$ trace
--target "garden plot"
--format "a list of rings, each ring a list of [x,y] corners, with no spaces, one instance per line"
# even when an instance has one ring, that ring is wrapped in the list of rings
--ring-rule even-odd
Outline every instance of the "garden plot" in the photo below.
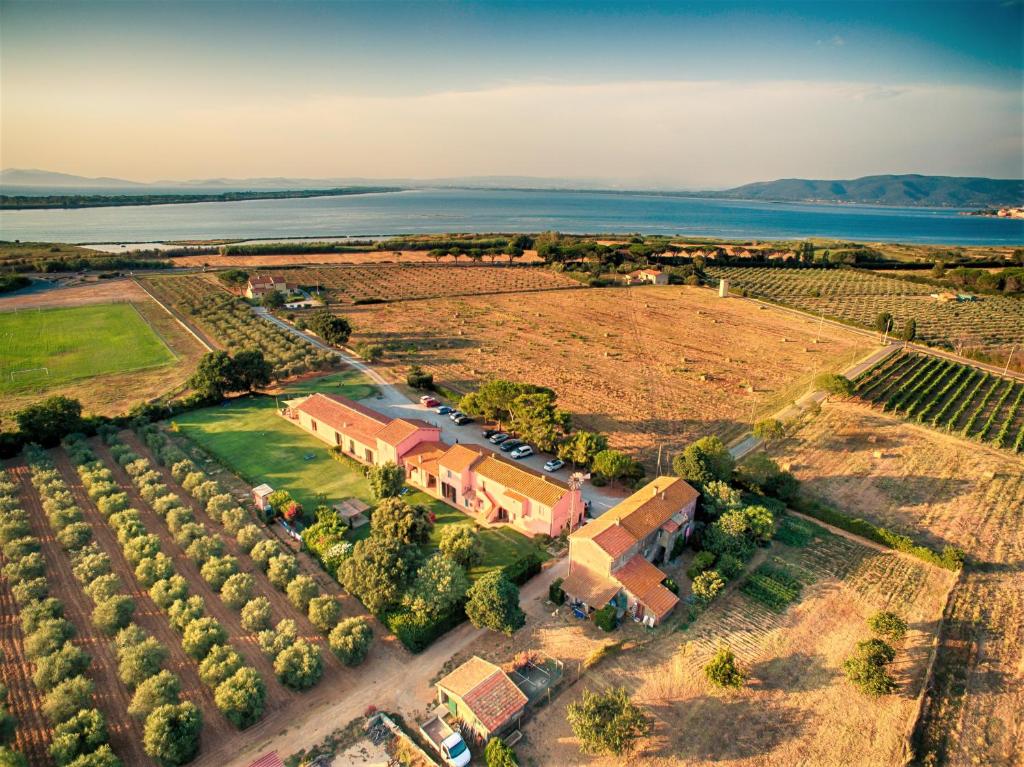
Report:
[[[420,364],[440,383],[467,392],[491,375],[552,387],[559,395],[559,405],[572,413],[577,426],[608,433],[614,447],[634,452],[654,469],[661,446],[663,463],[692,440],[713,432],[726,439],[741,435],[756,418],[776,411],[804,393],[817,373],[843,369],[870,350],[870,340],[840,328],[820,327],[817,321],[735,300],[720,300],[711,291],[686,287],[646,287],[623,289],[557,291],[360,306],[344,311],[355,329],[353,341],[384,345],[394,379],[403,378],[408,365]]]
[[[822,414],[770,449],[773,457],[791,466],[807,494],[844,512],[890,528],[937,548],[949,543],[967,550],[968,562],[952,596],[935,668],[934,690],[927,700],[915,734],[919,760],[928,764],[1013,764],[1014,756],[1024,752],[1024,690],[1014,682],[1020,675],[1020,649],[1024,644],[1024,593],[1019,586],[1024,576],[1024,476],[1019,458],[983,448],[890,418],[851,402],[827,406]]]

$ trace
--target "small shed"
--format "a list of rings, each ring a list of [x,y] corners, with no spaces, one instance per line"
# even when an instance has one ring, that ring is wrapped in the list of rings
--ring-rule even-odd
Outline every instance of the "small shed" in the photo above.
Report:
[[[477,656],[473,656],[436,683],[439,703],[447,708],[448,712],[465,724],[464,733],[467,729],[483,742],[510,729],[522,716],[529,699],[501,668]]]
[[[352,528],[358,528],[370,522],[365,513],[371,509],[369,505],[357,498],[350,498],[333,505],[333,507],[345,523]]]
[[[269,502],[269,497],[274,491],[272,487],[265,483],[253,488],[252,493],[253,501],[256,507],[259,511],[266,512],[271,510],[271,506]]]

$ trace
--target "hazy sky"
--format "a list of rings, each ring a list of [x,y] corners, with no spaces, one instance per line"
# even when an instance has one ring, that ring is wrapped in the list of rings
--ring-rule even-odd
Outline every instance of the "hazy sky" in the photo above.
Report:
[[[344,177],[411,177],[521,175],[607,180],[634,186],[717,187],[787,176],[831,178],[902,172],[1024,177],[1024,7],[1021,2],[753,2],[656,3],[340,2],[0,2],[0,165],[142,180],[261,176]]]

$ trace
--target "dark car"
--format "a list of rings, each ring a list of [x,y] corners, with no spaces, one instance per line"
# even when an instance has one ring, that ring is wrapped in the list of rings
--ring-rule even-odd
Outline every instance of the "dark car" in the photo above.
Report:
[[[499,449],[503,452],[509,452],[521,445],[525,444],[522,440],[516,439],[509,439],[501,442]]]
[[[511,438],[509,435],[502,432],[500,432],[493,435],[489,438],[489,442],[493,444],[499,444]]]
[[[481,431],[481,436],[487,439],[489,439],[493,436],[502,432],[496,429],[485,429]]]
[[[463,414],[452,420],[456,425],[461,426],[466,424],[473,423],[475,419],[467,415]]]

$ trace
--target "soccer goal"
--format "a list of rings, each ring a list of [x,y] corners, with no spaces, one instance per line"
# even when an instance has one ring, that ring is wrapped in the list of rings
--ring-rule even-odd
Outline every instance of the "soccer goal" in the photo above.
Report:
[[[48,379],[50,374],[48,367],[39,367],[35,368],[29,368],[17,370],[12,370],[10,373],[10,380],[13,382],[21,379],[22,377],[29,378],[35,377]]]

